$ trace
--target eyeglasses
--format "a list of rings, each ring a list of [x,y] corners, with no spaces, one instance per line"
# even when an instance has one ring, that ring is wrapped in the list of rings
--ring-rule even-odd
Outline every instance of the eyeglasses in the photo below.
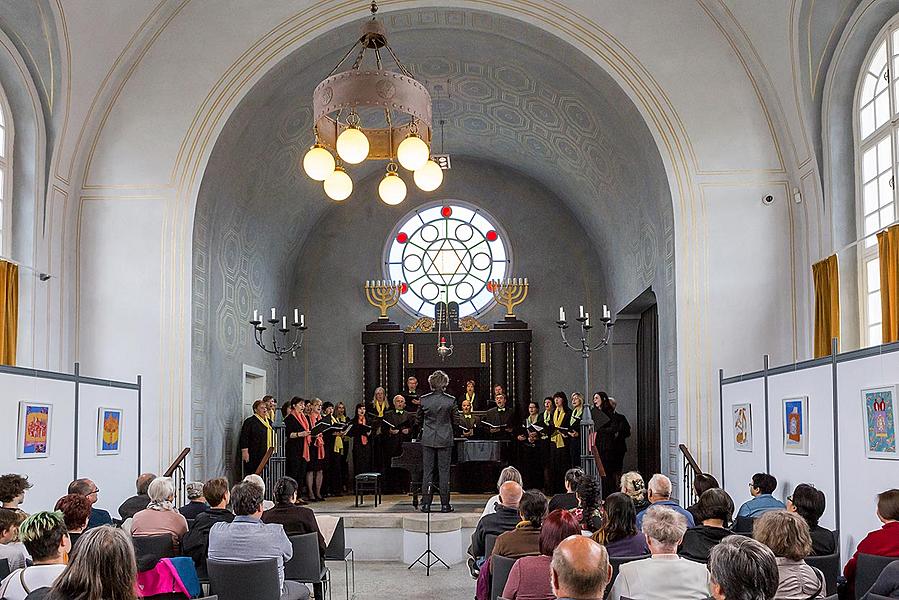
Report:
[[[100,490],[99,488],[94,490],[88,495],[98,494]]]
[[[793,498],[792,496],[788,496],[787,498],[787,502],[788,501],[792,503],[793,502]]]

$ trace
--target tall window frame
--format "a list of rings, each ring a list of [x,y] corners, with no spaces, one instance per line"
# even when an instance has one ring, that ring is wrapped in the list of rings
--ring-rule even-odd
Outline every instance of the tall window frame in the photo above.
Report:
[[[853,105],[856,172],[856,211],[861,339],[864,346],[874,346],[882,343],[882,327],[879,260],[876,233],[897,221],[897,186],[899,171],[899,14],[891,19],[874,40],[865,58],[857,84]]]
[[[9,256],[11,247],[12,195],[12,176],[13,146],[14,132],[11,111],[2,86],[0,86],[0,255]]]

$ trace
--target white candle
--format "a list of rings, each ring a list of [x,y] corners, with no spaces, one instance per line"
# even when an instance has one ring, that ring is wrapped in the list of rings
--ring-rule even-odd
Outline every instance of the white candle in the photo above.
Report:
[[[273,307],[271,310],[271,319],[274,320],[276,319],[276,309]]]
[[[300,326],[302,327],[306,326],[305,325],[304,315],[302,313],[300,316]]]
[[[294,323],[298,323],[299,321],[298,317],[299,315],[298,309],[295,308],[294,313]]]
[[[585,317],[586,319],[585,323],[588,327],[590,324],[590,322],[589,313],[585,313]]]
[[[253,317],[253,321],[259,321],[258,316],[258,310],[254,309]]]
[[[579,317],[582,318],[584,317],[584,308],[581,304],[579,307]]]
[[[560,306],[559,311],[559,320],[562,321],[564,320],[564,311],[563,307]]]
[[[603,305],[603,314],[604,318],[610,318],[610,312],[607,306],[605,305]]]
[[[528,279],[526,276],[524,279],[524,285],[527,286],[528,284]]]
[[[282,316],[282,329],[287,329],[287,322],[286,315],[284,316]]]

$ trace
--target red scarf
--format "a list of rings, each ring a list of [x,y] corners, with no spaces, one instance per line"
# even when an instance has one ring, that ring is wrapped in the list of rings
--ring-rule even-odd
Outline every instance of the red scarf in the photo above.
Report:
[[[323,459],[325,451],[324,444],[321,434],[314,437],[310,435],[304,438],[304,444],[303,457],[307,462],[310,461],[310,445],[314,443],[317,448],[317,455],[319,460]],[[312,414],[308,416],[307,424],[309,432],[314,427],[316,423],[322,417]]]
[[[362,425],[366,425],[366,421],[364,415],[360,417],[357,414],[357,419],[358,423]],[[368,436],[366,435],[361,435],[360,438],[363,446],[367,445],[368,441]]]

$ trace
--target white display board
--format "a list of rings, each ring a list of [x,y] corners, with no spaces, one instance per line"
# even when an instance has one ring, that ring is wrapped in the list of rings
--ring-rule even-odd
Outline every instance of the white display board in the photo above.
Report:
[[[778,487],[774,494],[778,499],[785,501],[797,484],[804,483],[812,484],[824,493],[829,504],[819,524],[832,530],[836,524],[834,468],[833,388],[832,365],[824,365],[817,367],[768,376],[768,384],[770,472],[778,478]],[[784,449],[784,399],[808,397],[806,418],[808,441],[808,455],[786,453]]]
[[[766,471],[766,447],[764,402],[765,396],[764,378],[758,378],[733,383],[723,386],[722,392],[724,453],[724,481],[719,482],[732,496],[737,507],[750,498],[748,485],[754,473]],[[752,436],[752,452],[736,450],[734,441],[732,417],[734,405],[747,404],[751,406]]]

